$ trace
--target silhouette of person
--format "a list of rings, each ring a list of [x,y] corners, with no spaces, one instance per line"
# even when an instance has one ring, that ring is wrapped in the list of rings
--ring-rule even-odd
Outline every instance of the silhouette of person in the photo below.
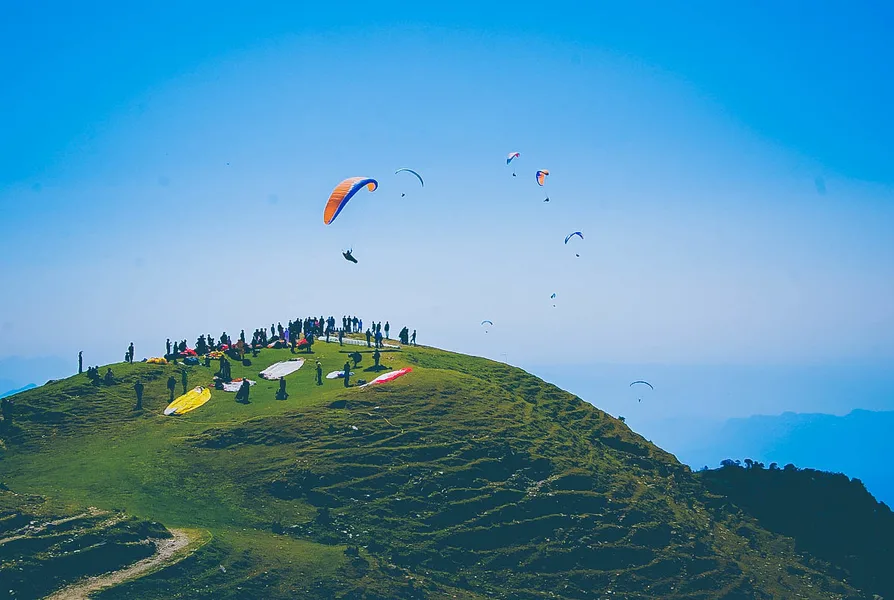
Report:
[[[386,339],[390,339],[390,325],[388,321],[386,321],[384,328],[385,335]]]
[[[137,401],[135,409],[138,410],[142,410],[142,401],[144,386],[140,380],[138,379],[134,385],[134,389],[136,394]]]
[[[318,360],[316,363],[316,383],[317,385],[321,385],[323,384],[322,379],[322,366],[321,364]]]
[[[417,334],[415,329],[414,329],[411,336],[411,344],[415,346],[416,344],[416,338]]]
[[[284,377],[279,377],[279,389],[276,398],[279,400],[284,400],[288,398],[288,395],[286,391],[286,381]]]
[[[79,351],[78,356],[78,374],[82,374],[83,372],[83,351]]]
[[[186,393],[188,384],[188,377],[187,370],[183,369],[181,373],[181,381],[184,395]]]
[[[172,374],[167,381],[167,387],[170,393],[170,401],[168,401],[173,403],[176,386],[176,379]]]
[[[365,333],[366,337],[367,345],[369,347],[371,347],[371,342],[372,332],[368,328]]]
[[[243,379],[242,383],[236,396],[236,400],[246,404],[250,402],[249,397],[250,385],[248,379]]]
[[[128,362],[132,364],[134,359],[134,345],[132,341],[129,345],[128,350],[129,360]]]
[[[375,370],[378,370],[380,366],[380,361],[381,355],[378,348],[376,348],[373,354],[374,364]]]
[[[350,362],[346,361],[344,365],[344,387],[350,387],[349,381],[351,370],[350,372],[351,367]]]

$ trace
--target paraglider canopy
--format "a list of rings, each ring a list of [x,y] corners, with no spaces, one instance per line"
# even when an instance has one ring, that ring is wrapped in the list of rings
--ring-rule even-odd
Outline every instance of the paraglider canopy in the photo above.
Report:
[[[506,164],[510,164],[512,160],[519,157],[521,153],[515,152],[510,152],[507,157]]]
[[[536,180],[539,185],[542,186],[544,185],[546,178],[549,174],[549,170],[538,170],[536,173]]]
[[[579,239],[584,239],[582,234],[580,231],[576,231],[566,236],[564,243],[567,244],[572,237],[577,236],[581,238]]]
[[[419,180],[421,185],[424,187],[424,182],[422,177],[415,171],[411,169],[407,168],[401,168],[396,171],[395,170],[395,174],[398,174],[402,172],[407,172],[412,174],[416,176]]]
[[[332,223],[348,202],[362,187],[366,186],[371,193],[376,190],[378,186],[377,180],[371,178],[357,177],[353,177],[344,180],[336,186],[330,196],[324,209],[324,223],[328,225]]]
[[[489,320],[485,320],[481,322],[481,325],[483,325],[487,324],[492,326],[493,324],[493,322]]]

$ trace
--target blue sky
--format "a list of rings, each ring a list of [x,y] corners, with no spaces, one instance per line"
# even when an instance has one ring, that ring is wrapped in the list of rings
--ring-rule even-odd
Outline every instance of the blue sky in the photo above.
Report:
[[[16,291],[0,295],[0,357],[86,354],[89,364],[120,360],[129,341],[135,341],[138,358],[161,353],[165,338],[238,331],[308,313],[353,313],[419,329],[420,341],[546,370],[563,365],[712,366],[803,369],[845,365],[881,374],[894,358],[894,83],[891,78],[893,9],[878,3],[755,3],[734,7],[705,2],[672,8],[664,3],[601,4],[455,3],[445,7],[390,3],[351,5],[155,3],[137,8],[90,2],[71,6],[40,2],[0,8],[0,210],[0,276]],[[332,226],[322,225],[322,204],[339,180],[356,174],[379,178],[379,191],[359,194]],[[675,410],[740,415],[764,405],[728,397],[715,412],[716,396],[693,391]],[[872,398],[842,395],[829,411],[894,407],[888,381],[874,374]],[[533,178],[539,168],[550,169],[548,205]],[[426,188],[393,172],[406,165],[426,178]],[[514,179],[504,161],[508,151],[521,151]],[[561,243],[575,229],[586,237],[574,250]],[[483,318],[496,324],[486,336],[478,325]],[[352,246],[359,265],[340,258]]]

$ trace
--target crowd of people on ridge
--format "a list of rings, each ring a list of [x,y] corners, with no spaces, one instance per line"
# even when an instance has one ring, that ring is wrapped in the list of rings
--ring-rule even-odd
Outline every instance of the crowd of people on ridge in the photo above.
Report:
[[[215,387],[221,390],[223,385],[232,381],[231,363],[227,356],[250,366],[250,360],[245,357],[246,351],[256,357],[262,348],[289,348],[293,354],[300,348],[307,353],[311,353],[315,339],[324,337],[328,343],[334,334],[342,346],[347,334],[357,334],[365,336],[367,347],[374,348],[373,357],[375,369],[379,369],[381,357],[380,349],[385,347],[384,340],[390,340],[391,327],[390,322],[373,322],[364,330],[363,320],[355,316],[342,316],[340,328],[334,316],[324,317],[309,316],[303,319],[290,320],[285,327],[280,323],[270,325],[269,334],[266,326],[254,330],[249,343],[245,330],[241,330],[236,343],[225,330],[219,337],[208,334],[199,335],[194,348],[190,348],[186,339],[172,342],[170,338],[166,339],[164,359],[177,364],[179,358],[186,364],[197,365],[200,357],[204,357],[204,366],[209,367],[213,352],[221,367],[214,375]],[[111,368],[102,376],[97,366],[87,368],[86,375],[96,385],[117,383]],[[351,361],[355,367],[361,362],[361,355],[357,352],[349,354],[344,366],[343,376],[345,388],[350,386]],[[417,332],[405,326],[399,331],[398,338],[403,345],[416,345]],[[248,403],[250,383],[244,379],[236,394],[237,402]],[[133,386],[137,399],[136,410],[142,409],[144,385],[140,379]],[[173,375],[166,381],[171,403],[174,399],[177,385],[176,379]],[[126,350],[124,359],[126,363],[133,364],[135,355],[134,343],[130,342]],[[285,379],[280,377],[277,399],[287,399]],[[323,385],[322,364],[316,360],[316,385]],[[184,395],[188,387],[188,375],[185,369],[181,373],[181,384]],[[78,374],[83,373],[83,352],[78,352]]]

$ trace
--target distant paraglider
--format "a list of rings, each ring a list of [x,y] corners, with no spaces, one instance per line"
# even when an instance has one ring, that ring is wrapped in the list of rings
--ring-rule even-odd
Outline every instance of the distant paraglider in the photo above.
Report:
[[[350,249],[342,253],[344,257],[344,258],[349,261],[356,264],[358,263],[357,259],[352,255],[352,249]]]
[[[572,237],[577,236],[581,238],[579,239],[584,239],[582,234],[580,231],[576,231],[566,236],[566,237],[564,242],[566,246]],[[580,257],[579,253],[576,253],[576,257]]]
[[[364,185],[371,192],[375,191],[379,185],[375,179],[362,177],[353,177],[344,180],[336,186],[330,196],[324,209],[324,223],[328,225],[332,223],[348,202]]]
[[[549,174],[549,170],[538,170],[536,173],[536,180],[538,184],[542,187],[546,182],[546,178]]]
[[[488,332],[487,326],[493,326],[493,322],[489,320],[484,320],[481,322],[481,326],[485,327],[485,333],[489,333]]]
[[[515,159],[519,157],[520,157],[520,153],[516,152],[512,152],[508,154],[506,161],[507,166]],[[512,176],[515,177],[516,175],[515,171],[513,171]]]
[[[635,385],[639,384],[648,386],[648,387],[654,391],[654,388],[649,382],[645,381],[640,380],[630,383],[629,387],[633,387]],[[642,402],[642,398],[638,398],[638,402]]]
[[[551,294],[550,298],[554,300],[556,297],[556,293],[552,293],[554,294]],[[556,305],[554,302],[553,307],[556,307]]]

